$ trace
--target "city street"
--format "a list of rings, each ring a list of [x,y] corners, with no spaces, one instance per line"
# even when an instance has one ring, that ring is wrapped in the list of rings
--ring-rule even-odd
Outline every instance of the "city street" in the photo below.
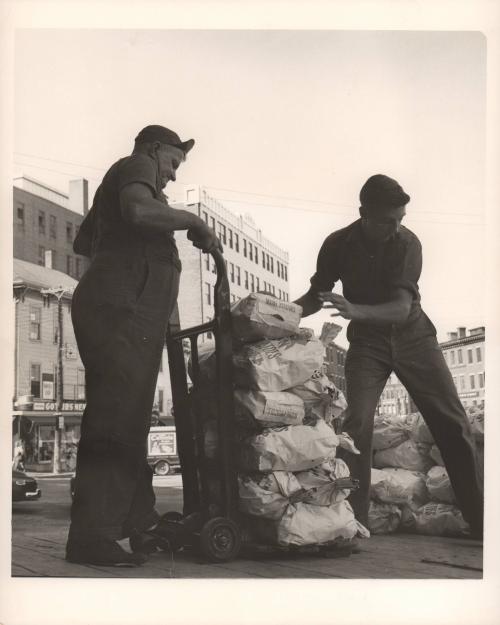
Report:
[[[174,554],[163,552],[153,555],[148,563],[139,568],[111,568],[70,564],[63,559],[71,503],[68,477],[37,477],[43,495],[38,501],[13,504],[12,526],[13,530],[12,575],[18,577],[56,577],[205,578],[348,578],[423,579],[427,578],[478,579],[482,578],[482,544],[472,540],[399,534],[386,536],[376,536],[361,542],[362,552],[346,558],[322,557],[318,555],[298,555],[280,552],[268,554],[245,553],[233,562],[221,564],[207,564],[195,552],[185,551]],[[154,478],[158,511],[182,510],[182,482],[180,474]],[[125,548],[128,541],[122,541]]]

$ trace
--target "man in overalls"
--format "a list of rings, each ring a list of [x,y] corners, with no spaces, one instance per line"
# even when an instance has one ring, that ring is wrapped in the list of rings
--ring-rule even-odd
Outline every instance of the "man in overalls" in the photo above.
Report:
[[[368,525],[368,515],[374,415],[379,398],[389,376],[393,370],[408,391],[428,426],[443,457],[458,504],[471,529],[471,535],[482,539],[483,525],[483,496],[480,484],[471,429],[437,340],[435,327],[421,308],[418,284],[422,266],[421,244],[416,236],[401,224],[409,197],[395,180],[380,174],[368,179],[360,193],[360,219],[327,237],[319,252],[316,272],[311,279],[311,288],[296,302],[302,305],[304,317],[316,312],[327,302],[338,310],[339,315],[350,320],[347,335],[350,345],[346,358],[345,368],[347,400],[349,409],[344,428],[353,438],[361,454],[346,457],[353,477],[360,479],[360,488],[350,498],[356,516],[361,523]],[[335,283],[341,280],[344,297],[331,292]]]
[[[156,383],[168,322],[177,300],[181,267],[173,233],[177,230],[186,230],[194,245],[206,253],[221,246],[215,234],[195,213],[171,208],[162,192],[168,181],[176,181],[176,171],[194,144],[194,139],[182,142],[176,133],[161,126],[148,126],[138,134],[132,154],[116,162],[106,173],[96,193],[92,207],[82,224],[74,245],[74,252],[91,256],[91,265],[80,281],[73,295],[72,318],[79,352],[85,367],[87,404],[83,415],[77,462],[74,499],[65,558],[72,562],[105,565],[136,565],[146,561],[144,554],[127,552],[116,542],[122,538],[151,529],[158,520],[152,483],[152,471],[147,462],[147,440]]]

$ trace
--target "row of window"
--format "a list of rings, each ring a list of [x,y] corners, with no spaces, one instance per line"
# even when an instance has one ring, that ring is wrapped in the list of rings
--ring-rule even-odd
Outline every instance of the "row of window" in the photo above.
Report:
[[[276,294],[276,290],[275,286],[264,282],[264,290],[276,296],[281,300],[285,301],[289,301],[288,294],[280,289],[278,289],[278,294]],[[214,288],[209,282],[205,282],[205,300],[208,305],[213,305],[214,301]],[[251,287],[250,292],[254,292],[254,277],[251,273]],[[240,299],[235,294],[231,294],[231,302],[233,303]],[[259,289],[259,280],[257,276],[257,292]],[[245,288],[249,288],[247,282]]]
[[[30,363],[30,394],[36,399],[43,399],[54,400],[57,395],[57,377],[56,372],[57,368],[54,364],[51,372],[42,372],[41,364],[37,363]],[[85,373],[84,369],[77,369],[77,381],[76,385],[64,385],[63,393],[64,399],[70,399],[85,400]]]
[[[29,339],[32,341],[42,341],[42,336],[41,332],[42,326],[42,306],[29,306]],[[52,342],[56,345],[58,342],[59,322],[58,315],[58,311],[57,307],[54,307],[53,312],[53,323]]]
[[[260,278],[245,270],[242,277],[241,268],[233,263],[226,260],[226,265],[228,272],[228,277],[231,283],[242,286],[242,282],[245,289],[246,289],[253,293],[261,290]],[[276,295],[276,290],[275,286],[263,280],[262,285],[262,290]],[[205,265],[207,270],[210,270],[210,262],[212,262],[212,273],[216,274],[216,266],[214,260],[210,261],[210,256],[206,254]],[[284,290],[278,289],[278,298],[288,302],[288,295]]]
[[[462,348],[458,348],[455,353],[455,350],[450,350],[449,355],[449,365],[464,364],[464,356]],[[475,361],[479,363],[482,362],[482,354],[481,347],[476,347],[475,350],[472,348],[467,349],[467,363],[471,365],[474,361],[474,350],[476,354]],[[448,352],[445,351],[444,354],[445,359],[448,363]]]
[[[485,376],[484,372],[476,374],[469,374],[469,389],[474,390],[477,388],[481,389],[484,388],[485,382]],[[457,377],[453,377],[454,384],[459,391],[463,391],[466,390],[466,386],[465,373]]]
[[[18,202],[16,210],[16,221],[19,229],[24,230],[26,215],[25,207],[24,203]],[[66,242],[72,244],[75,236],[78,232],[79,226],[67,220],[66,225]],[[45,211],[39,210],[38,213],[38,235],[47,235],[47,221]],[[49,238],[57,239],[57,216],[49,214],[48,229]]]
[[[225,245],[239,253],[240,251],[240,239],[239,234],[235,232],[230,228],[218,221],[213,217],[209,217],[207,212],[203,211],[204,219],[207,225],[213,229],[217,234],[222,244]],[[262,249],[261,254],[260,262],[263,268],[275,274],[275,268],[278,277],[286,281],[288,280],[287,266],[273,257]],[[257,246],[250,241],[242,237],[242,255],[259,265],[259,250]]]

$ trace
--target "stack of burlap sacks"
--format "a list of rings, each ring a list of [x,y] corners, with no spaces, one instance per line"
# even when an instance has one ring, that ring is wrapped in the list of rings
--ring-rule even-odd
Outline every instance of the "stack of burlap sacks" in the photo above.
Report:
[[[261,293],[252,294],[234,305],[232,309],[234,344],[234,424],[236,433],[239,494],[239,506],[252,539],[280,546],[321,544],[352,539],[357,534],[368,536],[368,532],[355,518],[347,499],[352,484],[346,462],[336,457],[339,446],[358,454],[349,436],[335,433],[333,422],[347,406],[342,395],[322,372],[324,347],[311,330],[299,328],[301,307]],[[201,383],[199,387],[198,405],[203,406],[204,426],[204,449],[207,458],[215,458],[218,450],[218,439],[214,393],[215,351],[211,348],[200,350]]]
[[[399,531],[433,535],[458,536],[466,534],[469,528],[456,504],[455,496],[439,450],[427,426],[419,412],[406,416],[380,416],[375,418],[373,441],[374,454],[371,481],[371,496],[369,516],[369,529],[373,534],[388,533]],[[468,413],[475,439],[482,480],[484,451],[484,412],[470,408]]]

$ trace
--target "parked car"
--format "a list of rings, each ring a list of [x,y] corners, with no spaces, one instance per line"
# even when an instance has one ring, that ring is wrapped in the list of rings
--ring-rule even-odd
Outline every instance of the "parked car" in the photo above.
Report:
[[[12,501],[14,502],[35,500],[41,498],[41,490],[38,486],[37,481],[22,471],[12,469]]]

